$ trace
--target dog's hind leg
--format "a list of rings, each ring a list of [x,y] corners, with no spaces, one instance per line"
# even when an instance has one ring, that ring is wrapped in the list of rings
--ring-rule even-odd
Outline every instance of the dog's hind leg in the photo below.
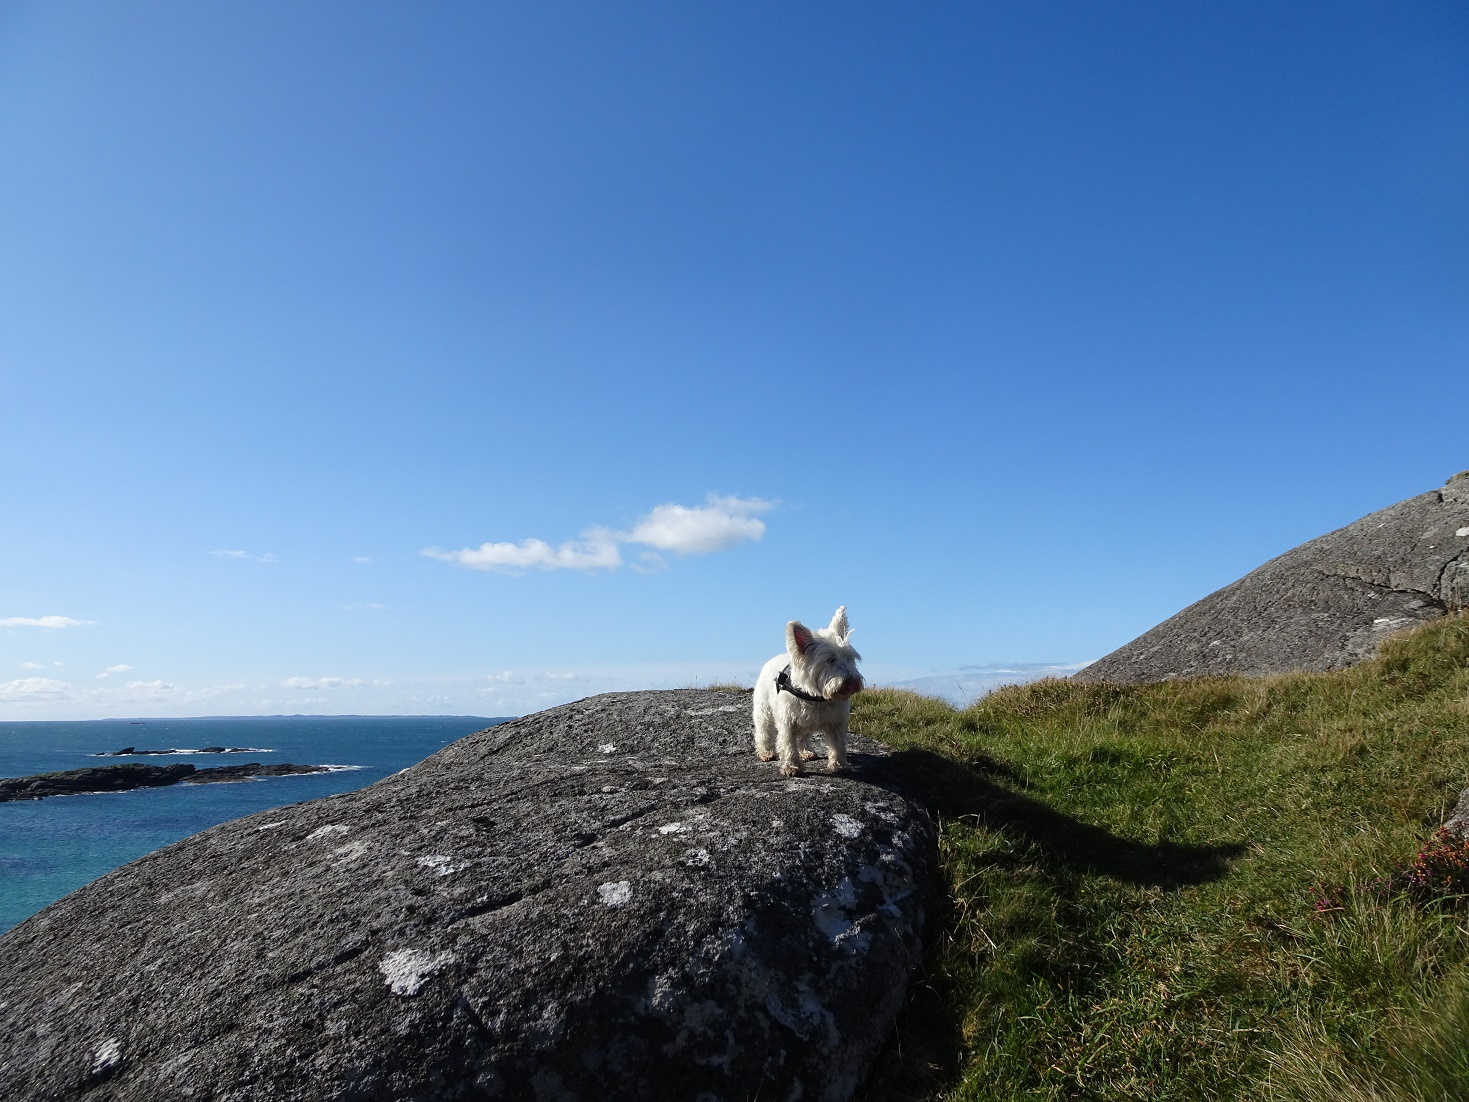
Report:
[[[776,755],[776,726],[773,715],[767,710],[757,709],[754,719],[754,744],[757,758],[762,761],[771,761]]]

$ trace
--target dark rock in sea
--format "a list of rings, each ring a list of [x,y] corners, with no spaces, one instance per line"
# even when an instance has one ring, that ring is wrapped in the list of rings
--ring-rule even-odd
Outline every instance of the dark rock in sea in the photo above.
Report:
[[[52,796],[121,791],[146,787],[160,787],[180,783],[195,784],[240,781],[261,777],[300,775],[334,771],[331,766],[284,763],[245,763],[238,765],[198,769],[191,764],[160,766],[133,764],[95,767],[9,779],[0,779],[0,801],[36,799]]]
[[[117,756],[175,755],[180,753],[205,754],[227,754],[261,752],[260,748],[212,746],[191,750],[183,750],[171,748],[137,749],[133,745],[110,752],[100,752],[95,755],[100,757]]]
[[[258,763],[243,763],[239,765],[221,766],[195,770],[192,775],[185,778],[183,783],[192,784],[214,783],[247,780],[259,777],[273,777],[299,775],[334,771],[330,766],[287,763],[262,764]]]
[[[1375,512],[1345,527],[1296,547],[1189,607],[1072,676],[1083,681],[1130,683],[1209,675],[1264,675],[1299,670],[1318,671],[1346,667],[1373,655],[1386,636],[1469,604],[1469,478],[1455,478],[1442,487]]]
[[[36,799],[50,796],[119,791],[145,787],[160,787],[174,784],[195,772],[195,766],[187,764],[160,766],[128,764],[113,766],[101,766],[8,779],[0,779],[0,801]]]
[[[895,764],[882,747],[854,736],[852,773],[787,779],[752,754],[748,695],[692,690],[605,695],[486,729],[366,789],[230,821],[119,869],[51,906],[0,939],[0,1098],[370,1100],[569,1099],[843,1099],[851,1096],[890,1030],[916,963],[937,860],[930,818],[894,790]]]

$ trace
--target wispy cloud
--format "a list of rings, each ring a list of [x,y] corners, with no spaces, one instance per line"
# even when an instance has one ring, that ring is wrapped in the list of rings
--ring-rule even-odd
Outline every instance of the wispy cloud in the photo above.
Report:
[[[0,627],[31,627],[49,629],[60,629],[93,624],[92,620],[81,620],[59,615],[48,615],[39,617],[10,617],[0,618]]]
[[[215,557],[234,560],[249,561],[266,564],[272,564],[278,561],[277,556],[272,552],[266,552],[262,554],[256,554],[240,549],[214,549],[208,553]]]
[[[108,667],[96,675],[96,679],[105,679],[114,674],[133,671],[133,666],[126,664],[119,664]]]
[[[1020,662],[1004,664],[968,665],[897,681],[883,682],[887,685],[942,699],[958,707],[965,707],[997,688],[1009,685],[1022,684],[1048,677],[1065,677],[1084,667],[1089,662],[1069,663]]]
[[[195,695],[203,699],[207,699],[242,691],[247,688],[245,683],[236,682],[211,686],[207,686],[197,690]]]
[[[294,676],[281,681],[282,686],[288,688],[317,690],[337,688],[344,688],[361,687],[370,683],[366,680],[359,678],[327,677],[314,677]]]
[[[156,699],[167,696],[175,692],[177,686],[160,680],[150,681],[132,681],[127,683],[126,688],[131,696],[150,699]]]
[[[371,564],[374,560],[372,556],[368,555],[355,555],[352,559],[353,563],[362,565]]]
[[[656,549],[642,552],[632,567],[640,572],[650,572],[666,566],[659,550],[681,555],[703,554],[727,550],[741,543],[761,539],[767,527],[759,515],[773,509],[773,503],[759,498],[742,498],[710,494],[703,506],[688,506],[672,503],[657,505],[627,532],[599,526],[585,530],[579,538],[554,546],[536,537],[516,542],[485,542],[478,547],[455,550],[428,548],[421,552],[424,556],[482,571],[521,572],[528,569],[549,570],[615,570],[623,565],[620,544],[637,544]]]
[[[69,694],[71,687],[68,683],[53,679],[38,677],[31,677],[11,681],[6,683],[0,683],[0,702],[11,703],[26,703],[52,701],[63,699]]]
[[[32,661],[24,661],[20,664],[20,668],[28,670],[38,670],[47,668],[45,664],[43,663]]]
[[[563,569],[580,570],[615,569],[623,564],[616,542],[611,531],[593,529],[583,533],[581,539],[562,543],[554,547],[542,540],[533,538],[518,542],[486,542],[478,547],[449,551],[432,548],[424,549],[422,555],[469,568],[484,571],[495,570],[518,572],[531,568],[546,570]]]

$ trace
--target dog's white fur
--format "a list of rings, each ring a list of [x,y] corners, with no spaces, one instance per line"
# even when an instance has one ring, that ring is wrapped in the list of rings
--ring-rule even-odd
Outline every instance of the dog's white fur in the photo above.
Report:
[[[822,733],[828,749],[827,770],[834,773],[847,765],[846,747],[851,696],[863,689],[863,681],[856,665],[861,656],[851,646],[845,605],[837,609],[828,628],[813,631],[796,620],[786,624],[786,652],[770,659],[763,667],[754,688],[753,711],[755,751],[759,760],[770,761],[779,753],[781,773],[789,777],[802,773],[801,762],[815,756],[806,746],[811,733]],[[822,703],[810,702],[777,688],[777,678],[788,664],[791,684],[810,695],[822,697]]]

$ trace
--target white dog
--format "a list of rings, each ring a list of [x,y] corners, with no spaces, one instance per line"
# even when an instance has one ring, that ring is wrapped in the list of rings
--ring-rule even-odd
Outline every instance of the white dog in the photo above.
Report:
[[[811,733],[821,732],[828,747],[827,771],[835,772],[847,765],[846,749],[851,697],[864,687],[856,665],[861,656],[850,646],[846,607],[838,607],[827,629],[812,631],[796,620],[786,624],[786,652],[766,662],[754,687],[753,710],[756,755],[761,761],[770,761],[779,753],[782,775],[796,776],[802,772],[801,762],[814,756],[806,746]]]

